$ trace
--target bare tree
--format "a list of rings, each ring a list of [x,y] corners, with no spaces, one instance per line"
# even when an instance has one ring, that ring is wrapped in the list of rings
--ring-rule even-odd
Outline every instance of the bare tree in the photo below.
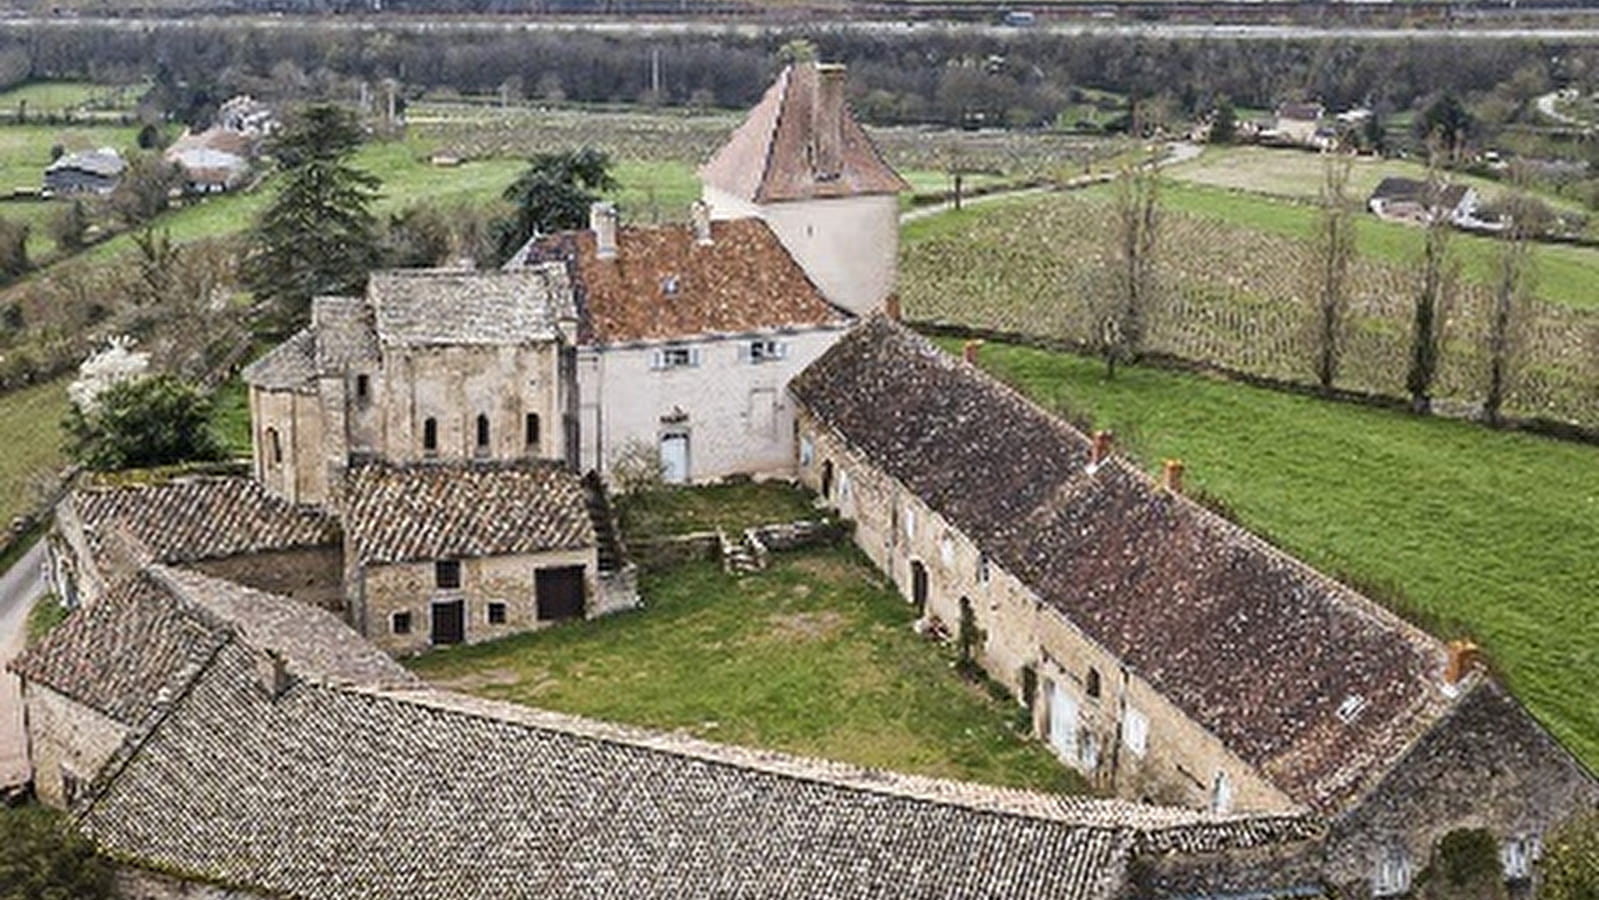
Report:
[[[1440,166],[1442,151],[1438,142],[1433,141],[1422,198],[1426,219],[1421,266],[1421,278],[1416,295],[1413,316],[1411,358],[1405,386],[1411,395],[1412,410],[1423,415],[1431,411],[1431,394],[1441,355],[1445,325],[1457,282],[1459,266],[1450,251],[1451,210],[1446,208],[1445,185]]]
[[[1348,202],[1347,189],[1351,166],[1349,157],[1329,156],[1326,160],[1320,198],[1320,212],[1312,257],[1317,297],[1313,333],[1316,377],[1323,391],[1331,390],[1336,380],[1347,337],[1350,301],[1348,272],[1355,252],[1354,220]]]
[[[1512,190],[1505,204],[1504,214],[1509,219],[1499,254],[1493,306],[1486,341],[1489,369],[1483,412],[1484,420],[1495,426],[1501,425],[1504,400],[1509,393],[1524,345],[1530,309],[1530,296],[1535,279],[1534,260],[1530,239],[1537,225],[1537,203],[1525,192],[1526,174],[1522,166],[1512,168]]]
[[[1117,181],[1115,205],[1113,268],[1113,288],[1108,306],[1099,316],[1098,346],[1107,363],[1107,377],[1114,378],[1117,364],[1135,362],[1141,354],[1155,289],[1155,269],[1160,221],[1158,173],[1151,167],[1131,167],[1123,170]]]

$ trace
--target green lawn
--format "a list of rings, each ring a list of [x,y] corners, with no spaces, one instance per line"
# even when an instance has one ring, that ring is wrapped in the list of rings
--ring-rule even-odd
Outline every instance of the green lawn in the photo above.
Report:
[[[0,423],[4,423],[5,449],[0,454],[0,525],[30,510],[34,497],[32,487],[37,478],[60,467],[65,460],[61,445],[63,437],[60,424],[68,405],[65,387],[70,379],[65,378],[0,395]]]
[[[680,534],[721,528],[731,536],[755,526],[816,518],[821,514],[814,508],[812,495],[795,486],[781,481],[736,481],[718,485],[687,487],[669,486],[623,501],[620,505],[622,524],[629,538]]]
[[[1360,586],[1377,586],[1374,595],[1442,632],[1470,632],[1533,712],[1592,766],[1599,766],[1599,560],[1599,449],[1455,421],[1422,418],[1143,368],[1128,369],[1106,382],[1101,362],[990,343],[983,351],[983,365],[1044,403],[1092,415],[1097,426],[1113,428],[1150,472],[1169,456],[1186,460],[1191,485],[1223,500],[1246,524],[1315,566]]]
[[[644,609],[484,644],[433,652],[409,663],[419,674],[445,687],[574,714],[687,733],[719,742],[768,748],[907,772],[1054,791],[1081,790],[1081,784],[1040,745],[1013,730],[1022,710],[1011,700],[996,700],[954,673],[951,654],[923,641],[909,629],[915,613],[852,547],[779,554],[769,570],[741,578],[728,577],[713,563],[693,563],[643,578]]]
[[[1251,230],[1300,238],[1311,237],[1318,214],[1312,205],[1282,202],[1267,197],[1168,180],[1160,197],[1167,208],[1203,215]],[[1578,308],[1599,308],[1599,250],[1565,245],[1541,244],[1534,247],[1537,293],[1548,300]],[[1356,218],[1357,252],[1391,263],[1412,264],[1419,260],[1423,236],[1420,228],[1382,221],[1364,213]],[[1492,284],[1500,245],[1496,239],[1455,232],[1450,239],[1465,278],[1483,284]],[[1094,188],[1095,192],[1108,194],[1108,188]]]
[[[0,114],[14,114],[22,102],[26,101],[27,112],[31,115],[74,110],[89,105],[99,108],[132,108],[137,98],[145,89],[144,85],[123,87],[76,81],[40,81],[23,85],[0,93]]]

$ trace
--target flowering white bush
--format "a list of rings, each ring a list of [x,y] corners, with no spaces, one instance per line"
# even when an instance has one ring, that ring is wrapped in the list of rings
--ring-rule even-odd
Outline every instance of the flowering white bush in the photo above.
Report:
[[[134,339],[127,336],[118,336],[110,339],[106,348],[90,356],[80,365],[78,378],[68,387],[69,398],[78,409],[86,413],[92,411],[99,396],[112,385],[135,379],[148,374],[150,366],[149,353],[133,351]]]

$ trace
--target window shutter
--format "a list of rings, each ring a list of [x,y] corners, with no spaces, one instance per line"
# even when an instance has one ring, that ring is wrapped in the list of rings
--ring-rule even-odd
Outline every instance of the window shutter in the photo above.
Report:
[[[786,342],[775,342],[776,358],[781,359],[786,359],[788,354],[788,346]]]
[[[749,361],[752,357],[750,344],[746,342],[740,342],[737,347],[738,357],[738,362],[743,363]]]
[[[664,350],[659,349],[652,351],[651,362],[651,369],[658,370],[665,368],[665,354]]]
[[[701,353],[700,348],[695,347],[689,349],[690,363],[691,366],[698,367],[701,363]]]

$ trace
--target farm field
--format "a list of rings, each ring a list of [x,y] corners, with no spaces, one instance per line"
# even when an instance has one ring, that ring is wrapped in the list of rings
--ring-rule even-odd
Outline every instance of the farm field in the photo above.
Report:
[[[59,379],[0,395],[0,435],[4,435],[5,449],[0,454],[0,524],[9,523],[12,518],[28,512],[32,502],[31,485],[36,477],[59,468],[64,461],[60,423],[67,410],[66,379]]]
[[[910,629],[915,613],[852,547],[778,553],[764,572],[736,579],[710,563],[691,563],[642,577],[643,609],[483,644],[432,652],[407,663],[416,673],[447,688],[569,713],[684,733],[718,742],[753,746],[914,773],[1050,791],[1082,791],[1081,783],[1040,744],[1018,733],[1011,724],[1023,713],[1013,700],[997,700],[953,672],[951,654],[917,637]]]
[[[1271,391],[1219,380],[1133,367],[1108,382],[1098,360],[990,343],[982,351],[982,365],[1052,409],[1067,408],[1117,432],[1119,445],[1153,473],[1167,457],[1186,461],[1190,486],[1224,502],[1244,525],[1446,637],[1468,633],[1485,648],[1491,663],[1535,714],[1591,767],[1599,761],[1599,597],[1599,531],[1593,524],[1599,505],[1599,448]]]
[[[119,86],[77,81],[44,81],[30,83],[0,92],[0,115],[14,115],[25,103],[28,116],[54,114],[87,108],[97,110],[126,110],[134,107],[139,95],[145,91],[145,85]]]
[[[67,200],[11,199],[10,195],[17,190],[37,191],[42,187],[44,170],[51,162],[51,148],[57,145],[70,152],[110,146],[126,154],[136,146],[137,127],[115,125],[20,125],[0,124],[0,217],[30,225],[31,230],[28,243],[29,254],[34,260],[42,259],[54,246],[45,230],[50,218]],[[0,102],[0,116],[6,108]]]

